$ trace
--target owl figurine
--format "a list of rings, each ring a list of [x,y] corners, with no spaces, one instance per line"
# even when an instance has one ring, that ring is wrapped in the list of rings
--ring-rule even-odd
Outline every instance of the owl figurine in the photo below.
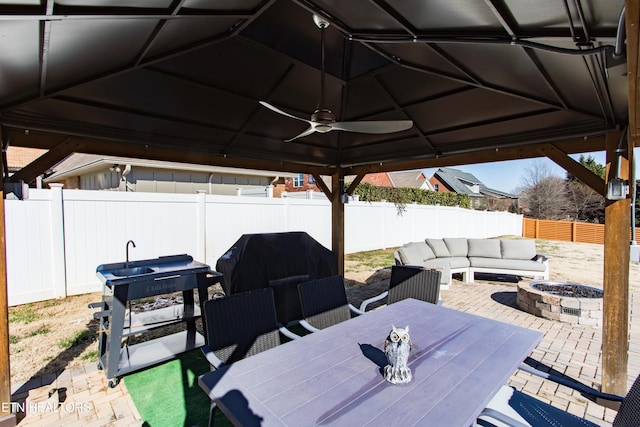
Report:
[[[411,343],[409,333],[409,326],[402,328],[398,328],[392,324],[392,329],[385,340],[384,347],[384,352],[390,365],[385,366],[383,370],[383,375],[386,380],[394,384],[400,384],[410,382],[412,378],[412,374],[410,369],[407,364],[409,355],[411,348]]]

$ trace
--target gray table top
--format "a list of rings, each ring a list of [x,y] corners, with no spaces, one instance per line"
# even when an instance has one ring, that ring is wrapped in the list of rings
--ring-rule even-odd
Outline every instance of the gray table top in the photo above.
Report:
[[[412,299],[408,299],[279,346],[200,377],[199,385],[235,425],[286,425],[295,426],[332,424],[337,425],[427,425],[470,426],[491,398],[535,347],[543,336],[538,332]],[[409,325],[413,346],[409,360],[414,379],[408,384],[394,385],[384,380],[380,368],[387,363],[382,344],[393,324],[402,327]]]

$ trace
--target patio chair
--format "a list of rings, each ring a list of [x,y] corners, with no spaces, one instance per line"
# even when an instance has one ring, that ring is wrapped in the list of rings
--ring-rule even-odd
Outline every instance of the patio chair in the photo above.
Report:
[[[218,370],[239,360],[280,345],[279,326],[277,322],[273,292],[269,287],[231,295],[223,298],[207,300],[204,304],[203,310],[206,327],[205,345],[201,349],[205,357],[211,366],[212,370]],[[216,404],[212,401],[210,411],[209,426],[213,425],[215,414]]]
[[[340,275],[336,275],[301,283],[298,285],[298,289],[303,315],[303,319],[298,323],[310,332],[317,332],[317,331],[350,319],[352,313],[359,315],[364,313],[356,308],[348,302],[343,277]]]
[[[478,426],[493,427],[511,426],[515,427],[576,426],[599,426],[594,423],[552,406],[511,387],[503,386],[493,398],[479,417],[477,422]],[[561,377],[543,372],[523,364],[520,369],[578,391],[592,400],[600,399],[611,402],[621,402],[620,406],[612,424],[613,427],[636,427],[640,425],[640,374],[636,379],[625,397],[612,394],[603,393],[567,377]]]
[[[277,319],[281,327],[280,331],[286,336],[291,339],[295,339],[300,337],[285,327],[297,325],[303,317],[297,285],[310,279],[309,274],[298,275],[290,276],[278,279],[269,280],[269,287],[273,290],[276,309]]]
[[[412,298],[436,304],[442,303],[439,297],[441,275],[441,271],[433,269],[427,269],[417,266],[405,266],[393,265],[389,285],[389,289],[376,296],[364,300],[360,306],[360,310],[364,312],[369,304],[383,299],[387,296],[387,304],[391,304],[407,298]]]
[[[269,288],[264,288],[251,291],[235,294],[218,299],[207,300],[204,304],[204,319],[206,326],[205,344],[202,348],[203,352],[213,369],[218,369],[226,364],[230,364],[236,361],[276,346],[280,344],[279,326],[277,322],[273,291]]]

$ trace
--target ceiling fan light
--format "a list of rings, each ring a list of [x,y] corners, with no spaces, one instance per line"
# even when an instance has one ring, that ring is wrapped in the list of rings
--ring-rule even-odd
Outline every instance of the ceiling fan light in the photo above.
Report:
[[[324,18],[314,14],[313,16],[313,20],[316,25],[320,28],[326,28],[330,26],[329,22],[325,19]]]
[[[320,133],[324,133],[329,132],[332,128],[333,127],[329,124],[317,123],[319,124],[315,124],[314,127],[315,131],[319,132]]]

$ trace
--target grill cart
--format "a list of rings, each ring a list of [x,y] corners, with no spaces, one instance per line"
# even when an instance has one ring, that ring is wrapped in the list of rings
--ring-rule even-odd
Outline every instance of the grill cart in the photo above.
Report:
[[[105,370],[110,387],[115,387],[123,375],[172,358],[178,354],[201,347],[204,343],[204,336],[196,331],[196,321],[201,315],[200,309],[208,295],[208,287],[222,280],[222,274],[212,271],[208,265],[193,260],[191,256],[183,254],[136,261],[105,264],[96,267],[97,275],[104,285],[102,302],[90,303],[89,307],[101,309],[93,315],[100,323],[98,350],[99,358],[98,367]],[[126,313],[126,306],[130,301],[153,296],[174,293],[182,290],[183,304],[179,306],[175,305],[142,313]],[[186,322],[186,330],[129,346],[122,339],[156,329],[174,325],[180,322]],[[200,307],[194,304],[194,291],[197,287]]]

